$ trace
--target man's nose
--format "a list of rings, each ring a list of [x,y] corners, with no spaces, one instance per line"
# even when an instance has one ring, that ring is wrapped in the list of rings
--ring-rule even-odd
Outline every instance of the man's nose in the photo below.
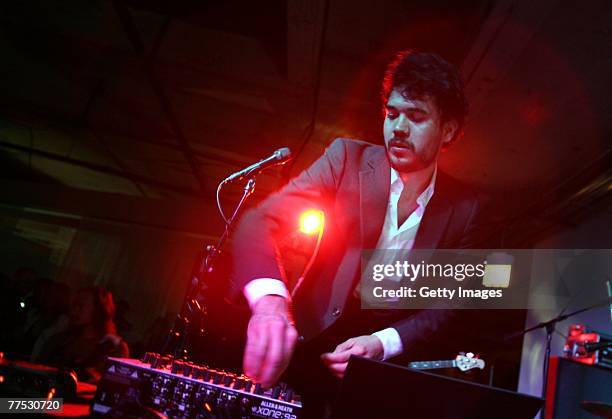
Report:
[[[410,134],[410,130],[408,122],[407,124],[407,119],[404,115],[400,115],[398,118],[396,126],[394,128],[394,136],[402,138],[404,137],[408,137]]]

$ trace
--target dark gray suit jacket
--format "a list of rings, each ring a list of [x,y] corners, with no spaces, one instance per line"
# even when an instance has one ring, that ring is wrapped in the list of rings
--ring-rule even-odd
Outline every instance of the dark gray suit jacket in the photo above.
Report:
[[[244,213],[235,233],[233,244],[234,265],[233,278],[235,287],[241,288],[249,281],[256,278],[283,278],[277,259],[275,238],[282,237],[296,228],[300,214],[307,209],[320,208],[325,212],[326,222],[320,251],[316,262],[294,297],[294,313],[298,331],[308,340],[331,325],[342,313],[350,293],[359,279],[362,250],[375,248],[383,225],[390,188],[390,167],[384,147],[361,141],[340,138],[334,141],[320,158],[278,192],[265,199],[259,206]],[[446,248],[470,248],[469,240],[477,210],[476,196],[458,182],[438,171],[434,194],[427,207],[418,231],[414,247],[423,249]],[[453,310],[405,310],[405,317],[392,325],[398,330],[405,348],[422,343],[430,343],[443,336],[459,313]]]

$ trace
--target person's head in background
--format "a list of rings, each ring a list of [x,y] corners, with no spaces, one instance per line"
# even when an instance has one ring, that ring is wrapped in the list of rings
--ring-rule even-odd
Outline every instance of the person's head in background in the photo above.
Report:
[[[114,322],[115,306],[113,299],[112,293],[100,286],[90,286],[78,290],[75,295],[71,307],[70,314],[71,324],[75,326],[96,334],[102,336],[116,333],[116,327]]]

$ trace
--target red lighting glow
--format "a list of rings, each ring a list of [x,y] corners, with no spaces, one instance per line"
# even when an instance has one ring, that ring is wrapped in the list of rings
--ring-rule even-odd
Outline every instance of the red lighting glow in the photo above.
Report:
[[[300,231],[305,234],[311,235],[314,234],[318,234],[323,227],[324,221],[324,213],[319,210],[306,210],[300,217]]]

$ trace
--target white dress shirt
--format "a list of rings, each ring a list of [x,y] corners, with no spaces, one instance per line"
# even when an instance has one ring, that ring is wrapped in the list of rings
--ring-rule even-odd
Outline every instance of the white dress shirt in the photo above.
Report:
[[[402,224],[398,227],[398,202],[404,187],[402,180],[396,170],[391,168],[389,199],[383,226],[376,248],[381,249],[400,249],[403,256],[413,248],[417,232],[425,212],[426,207],[434,193],[434,189],[437,167],[435,170],[429,184],[416,200],[417,207]],[[245,296],[251,308],[262,297],[266,295],[279,295],[289,299],[290,295],[283,281],[271,278],[257,278],[247,283],[243,290]],[[381,340],[384,350],[383,360],[385,360],[400,354],[403,350],[401,339],[396,329],[390,327],[372,334]],[[384,254],[395,260],[395,254],[391,252],[384,252]]]

